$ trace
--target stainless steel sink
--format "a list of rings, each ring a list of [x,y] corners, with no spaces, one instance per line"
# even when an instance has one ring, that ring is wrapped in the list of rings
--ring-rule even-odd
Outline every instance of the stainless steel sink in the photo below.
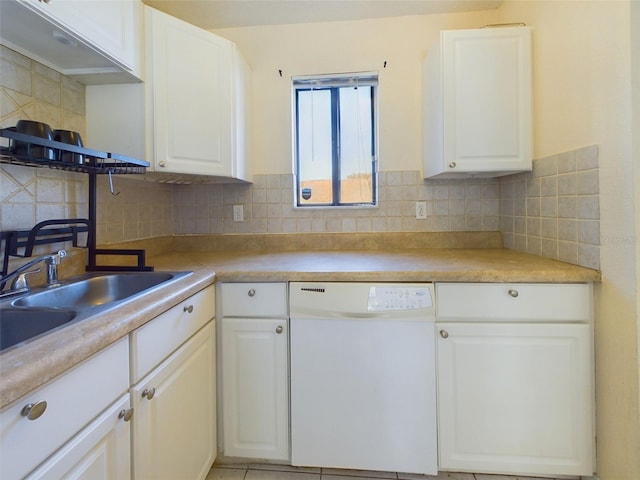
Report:
[[[89,273],[69,279],[59,286],[46,288],[37,288],[18,297],[0,302],[0,351],[50,331],[60,326],[85,320],[98,313],[161,287],[167,286],[172,282],[192,273],[193,272],[136,272],[134,273]]]
[[[46,309],[39,308],[19,309],[8,309],[2,308],[0,311],[0,351],[63,325],[71,321],[76,317],[77,313],[72,310]]]
[[[56,307],[63,308],[73,308],[92,307],[110,304],[130,297],[174,278],[175,274],[162,272],[147,272],[145,273],[123,273],[107,274],[80,279],[63,285],[27,295],[13,302],[14,306]]]

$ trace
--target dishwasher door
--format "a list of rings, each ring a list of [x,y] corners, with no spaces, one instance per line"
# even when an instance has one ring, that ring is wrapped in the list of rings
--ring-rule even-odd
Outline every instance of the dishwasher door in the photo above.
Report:
[[[321,284],[292,284],[290,324],[291,359],[291,449],[293,465],[437,474],[435,366],[435,327],[431,285],[325,283]]]

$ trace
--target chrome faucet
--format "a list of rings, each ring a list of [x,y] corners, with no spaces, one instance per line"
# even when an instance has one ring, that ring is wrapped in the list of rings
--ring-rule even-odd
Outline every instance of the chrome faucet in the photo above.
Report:
[[[5,276],[0,278],[0,295],[4,296],[29,291],[28,281],[27,283],[26,275],[39,272],[40,268],[32,270],[30,269],[43,261],[47,266],[47,281],[46,286],[51,287],[56,286],[60,284],[58,278],[58,267],[61,263],[61,259],[67,256],[66,250],[60,250],[51,254],[38,257],[23,265]],[[13,280],[10,286],[10,289],[3,293],[4,286],[11,280]]]

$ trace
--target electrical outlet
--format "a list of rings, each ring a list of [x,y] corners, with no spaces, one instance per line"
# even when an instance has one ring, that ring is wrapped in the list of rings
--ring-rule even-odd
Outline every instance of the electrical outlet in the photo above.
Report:
[[[415,206],[416,210],[416,219],[426,219],[427,217],[427,213],[426,202],[422,201],[420,202],[416,202]]]
[[[233,205],[233,218],[234,222],[241,222],[244,220],[243,209],[243,205],[241,204],[239,205]]]

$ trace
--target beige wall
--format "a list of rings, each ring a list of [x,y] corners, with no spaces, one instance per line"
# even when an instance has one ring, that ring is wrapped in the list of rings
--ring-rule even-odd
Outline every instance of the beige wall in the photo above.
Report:
[[[254,171],[259,174],[287,174],[292,172],[291,145],[291,76],[300,75],[362,71],[378,71],[380,84],[379,91],[379,171],[421,170],[422,143],[421,130],[421,60],[442,29],[479,27],[493,21],[495,10],[462,14],[402,17],[360,21],[222,29],[215,32],[235,42],[251,67],[254,81],[253,132]]]
[[[640,424],[638,352],[639,324],[638,289],[638,226],[637,203],[638,175],[634,176],[631,105],[631,32],[633,28],[636,58],[638,54],[638,32],[640,25],[637,3],[633,27],[630,22],[630,1],[507,1],[498,12],[501,21],[523,21],[534,26],[535,116],[535,157],[550,155],[589,143],[600,145],[601,262],[603,281],[597,292],[596,319],[596,384],[598,455],[598,474],[602,480],[640,479]],[[636,114],[638,100],[636,79]],[[637,69],[639,60],[633,58]]]
[[[638,332],[638,374],[640,378],[640,301],[638,298],[640,295],[640,188],[637,187],[640,185],[640,2],[634,1],[631,6],[631,56],[632,78],[632,95],[633,117],[632,127],[633,143],[633,151],[632,155],[635,171],[635,221],[636,233],[635,237],[636,253],[636,317],[639,323]],[[640,397],[640,387],[638,393]]]

